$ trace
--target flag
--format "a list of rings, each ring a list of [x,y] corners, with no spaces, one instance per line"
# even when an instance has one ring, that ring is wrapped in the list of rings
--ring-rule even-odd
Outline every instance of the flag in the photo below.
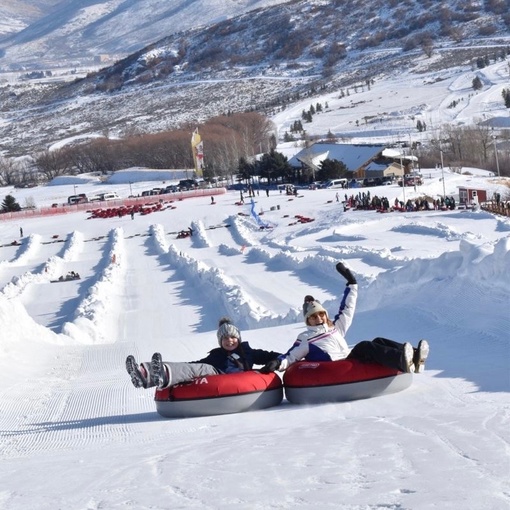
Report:
[[[203,143],[200,136],[198,132],[198,128],[197,127],[193,133],[191,141],[192,149],[195,171],[197,177],[202,177],[203,175],[204,164],[203,147]]]

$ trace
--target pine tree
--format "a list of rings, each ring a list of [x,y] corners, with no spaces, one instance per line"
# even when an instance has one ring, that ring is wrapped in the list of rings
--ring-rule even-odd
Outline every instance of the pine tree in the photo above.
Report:
[[[503,89],[502,94],[506,108],[510,108],[510,89]]]
[[[21,206],[17,203],[16,199],[11,195],[7,195],[4,200],[1,207],[1,211],[4,212],[14,212],[19,211],[21,210]]]
[[[479,90],[483,88],[483,85],[481,79],[477,76],[473,79],[472,84],[472,86],[475,91]]]

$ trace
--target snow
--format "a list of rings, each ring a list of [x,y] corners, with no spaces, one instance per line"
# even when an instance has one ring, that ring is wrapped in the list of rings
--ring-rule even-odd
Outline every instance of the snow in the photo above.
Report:
[[[410,145],[418,140],[427,143],[432,139],[441,137],[446,125],[459,126],[470,126],[482,122],[493,128],[504,128],[509,126],[508,111],[501,100],[502,94],[508,83],[508,62],[499,61],[475,72],[485,82],[482,90],[474,92],[472,86],[474,71],[470,66],[460,66],[436,72],[424,69],[423,73],[417,73],[416,69],[380,75],[371,87],[359,87],[343,97],[337,91],[312,99],[304,99],[289,106],[273,117],[281,138],[285,132],[290,132],[291,125],[301,118],[302,113],[318,102],[324,106],[323,111],[313,116],[313,122],[304,124],[307,134],[324,138],[329,131],[345,143],[379,143],[400,145],[403,141]],[[415,61],[416,65],[430,63],[429,59],[424,56]],[[418,120],[427,126],[421,134],[416,128]]]
[[[273,228],[260,231],[248,204],[238,207],[239,191],[217,195],[213,206],[208,196],[177,201],[162,211],[133,218],[90,219],[87,212],[0,221],[0,366],[3,383],[0,393],[0,509],[248,509],[339,508],[348,510],[399,509],[508,509],[510,464],[510,312],[510,220],[478,210],[432,211],[380,214],[373,211],[344,211],[332,190],[300,190],[297,199],[275,191],[255,196],[255,211]],[[312,294],[333,312],[345,283],[333,268],[336,260],[344,260],[359,277],[360,297],[356,316],[346,338],[350,345],[379,336],[415,343],[427,337],[432,349],[424,374],[415,374],[412,387],[400,393],[361,401],[311,406],[292,405],[285,400],[277,407],[249,413],[186,419],[164,419],[156,413],[152,390],[134,389],[123,364],[128,353],[143,361],[159,350],[168,361],[198,359],[215,346],[217,320],[229,314],[242,329],[243,338],[258,348],[286,351],[303,327],[300,311],[303,295]],[[117,192],[121,197],[155,187],[160,174],[130,168],[123,182],[98,182],[94,176],[27,190],[2,188],[2,196],[11,191],[21,203],[30,199],[39,207],[65,202],[74,189],[93,195],[99,187]],[[469,182],[503,194],[509,191],[486,171],[466,169],[464,175],[445,170],[445,194],[456,194],[458,186]],[[423,169],[424,186],[406,189],[406,198],[443,195],[440,170]],[[369,189],[372,194],[403,198],[403,189],[395,185]],[[81,275],[81,280],[49,283],[72,269]],[[190,226],[196,231],[191,239],[176,239],[177,232]],[[296,223],[297,214],[315,219],[307,224]],[[20,226],[25,232],[20,247],[9,244],[18,239]]]

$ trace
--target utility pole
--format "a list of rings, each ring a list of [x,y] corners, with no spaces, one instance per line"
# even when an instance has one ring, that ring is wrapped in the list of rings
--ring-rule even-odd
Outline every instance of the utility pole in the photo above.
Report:
[[[443,196],[444,200],[446,198],[445,187],[444,171],[443,156],[443,152],[441,148],[440,152],[441,158],[441,169],[442,173],[443,191]]]
[[[403,155],[401,151],[400,156],[400,161],[402,173],[402,180],[403,194],[404,210],[406,207],[405,186],[406,182],[405,181],[405,170],[403,164],[403,159],[402,157]]]
[[[500,170],[499,166],[498,153],[496,141],[496,135],[493,135],[492,138],[493,138],[495,155],[496,163],[497,167],[498,177],[500,177]]]

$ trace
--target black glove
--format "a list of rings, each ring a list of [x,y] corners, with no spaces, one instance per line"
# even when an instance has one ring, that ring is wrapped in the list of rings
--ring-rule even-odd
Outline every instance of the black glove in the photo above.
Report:
[[[336,270],[347,280],[347,284],[349,285],[353,284],[357,284],[357,280],[356,279],[352,273],[342,262],[338,262],[336,265]]]
[[[279,368],[281,364],[281,359],[280,361],[277,357],[266,364],[266,365],[259,370],[262,373],[267,374],[271,372],[275,372]]]

